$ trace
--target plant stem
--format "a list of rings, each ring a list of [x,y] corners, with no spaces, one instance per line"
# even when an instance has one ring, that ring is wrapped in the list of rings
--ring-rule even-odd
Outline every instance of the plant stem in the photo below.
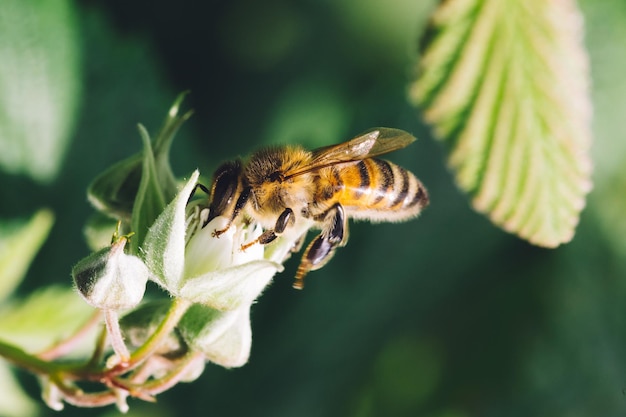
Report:
[[[121,330],[119,325],[119,321],[117,312],[113,310],[104,310],[107,331],[111,345],[118,358],[120,364],[124,364],[128,362],[130,358],[130,354],[124,342]]]
[[[143,390],[150,395],[154,396],[169,389],[178,383],[184,378],[186,377],[192,367],[197,366],[200,362],[200,366],[204,367],[204,355],[200,352],[191,352],[187,357],[182,360],[178,367],[163,377],[147,383],[142,386]]]
[[[191,305],[190,301],[179,298],[175,298],[172,303],[164,319],[155,331],[145,343],[131,354],[129,359],[125,364],[121,363],[113,368],[106,372],[106,376],[115,376],[134,368],[140,364],[151,355],[160,347],[162,343],[176,326],[184,314]]]
[[[54,363],[46,361],[30,354],[18,347],[2,341],[0,341],[0,356],[17,366],[39,375],[52,374],[59,371],[62,367]]]

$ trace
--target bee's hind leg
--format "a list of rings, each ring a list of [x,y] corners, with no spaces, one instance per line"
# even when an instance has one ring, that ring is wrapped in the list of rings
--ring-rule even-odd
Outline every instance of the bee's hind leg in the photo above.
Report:
[[[269,229],[265,231],[257,238],[250,242],[246,243],[241,246],[240,250],[245,250],[255,244],[259,243],[263,245],[268,244],[273,241],[284,232],[284,231],[289,225],[293,225],[295,221],[294,213],[292,209],[286,208],[279,216],[273,229]]]
[[[304,253],[296,274],[293,286],[296,289],[303,289],[304,283],[304,278],[309,271],[320,269],[333,257],[336,248],[345,244],[348,236],[347,221],[343,207],[337,203],[324,214],[325,224],[321,233],[309,244]]]

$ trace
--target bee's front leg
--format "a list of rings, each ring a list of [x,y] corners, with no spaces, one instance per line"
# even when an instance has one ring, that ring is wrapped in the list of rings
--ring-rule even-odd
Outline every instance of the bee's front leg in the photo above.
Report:
[[[324,226],[321,233],[309,244],[304,253],[296,274],[293,287],[297,289],[302,289],[304,284],[303,282],[304,278],[309,271],[316,270],[324,266],[333,257],[336,247],[345,245],[348,236],[347,219],[343,208],[338,202],[323,214]]]
[[[246,186],[242,191],[238,198],[232,211],[228,222],[226,226],[222,229],[218,230],[217,229],[212,232],[212,237],[218,237],[222,234],[228,230],[234,221],[239,215],[247,203],[250,197],[251,193],[251,188]],[[214,213],[211,218],[213,210],[211,210],[209,214],[209,218],[210,220],[215,217]]]
[[[252,241],[242,245],[240,250],[244,250],[255,244],[259,243],[265,245],[275,240],[289,225],[293,225],[295,221],[294,213],[292,209],[286,208],[279,216],[273,229],[269,229],[265,231],[257,238]]]

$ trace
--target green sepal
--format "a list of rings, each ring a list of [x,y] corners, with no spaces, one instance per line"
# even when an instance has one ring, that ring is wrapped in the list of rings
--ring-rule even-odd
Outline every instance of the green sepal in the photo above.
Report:
[[[115,164],[99,175],[90,185],[88,189],[88,197],[91,203],[100,211],[117,219],[129,222],[136,209],[134,208],[142,182],[145,184],[149,182],[157,184],[158,194],[164,197],[142,195],[141,199],[148,201],[158,201],[162,199],[166,202],[173,198],[177,190],[177,182],[170,166],[169,159],[169,153],[172,141],[179,127],[193,114],[191,110],[179,116],[178,112],[186,93],[181,93],[170,109],[162,127],[157,135],[153,146],[147,146],[145,141],[150,142],[148,134],[143,126],[139,126],[141,137],[144,143],[144,151]],[[146,179],[142,178],[148,166],[153,171],[154,177]],[[141,220],[133,220],[138,224],[149,222]],[[138,229],[133,231],[138,233]]]
[[[143,241],[148,229],[165,207],[170,198],[165,195],[166,190],[164,189],[159,181],[159,176],[148,132],[142,125],[139,125],[139,130],[144,146],[144,154],[142,164],[142,171],[141,178],[134,202],[132,211],[131,230],[136,233],[136,237],[131,243],[131,253],[136,253],[139,246]]]
[[[137,348],[141,346],[153,335],[168,313],[171,304],[171,300],[166,299],[150,301],[141,305],[121,318],[119,323],[123,333],[126,343],[131,347]],[[185,354],[188,350],[186,344],[176,332],[172,332],[167,337],[160,345],[155,353],[161,355],[166,355],[169,357],[179,357]]]
[[[116,219],[130,222],[134,200],[141,180],[142,157],[141,153],[130,157],[115,164],[96,177],[91,183],[88,188],[87,194],[89,200],[95,208],[101,212],[111,216]]]

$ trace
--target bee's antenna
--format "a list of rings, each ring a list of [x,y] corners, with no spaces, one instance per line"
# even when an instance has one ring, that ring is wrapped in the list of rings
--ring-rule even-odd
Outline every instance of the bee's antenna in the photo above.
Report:
[[[200,183],[197,183],[191,192],[187,202],[188,204],[193,198],[198,188],[199,188],[208,195],[210,196],[211,192],[210,191],[207,187]]]

